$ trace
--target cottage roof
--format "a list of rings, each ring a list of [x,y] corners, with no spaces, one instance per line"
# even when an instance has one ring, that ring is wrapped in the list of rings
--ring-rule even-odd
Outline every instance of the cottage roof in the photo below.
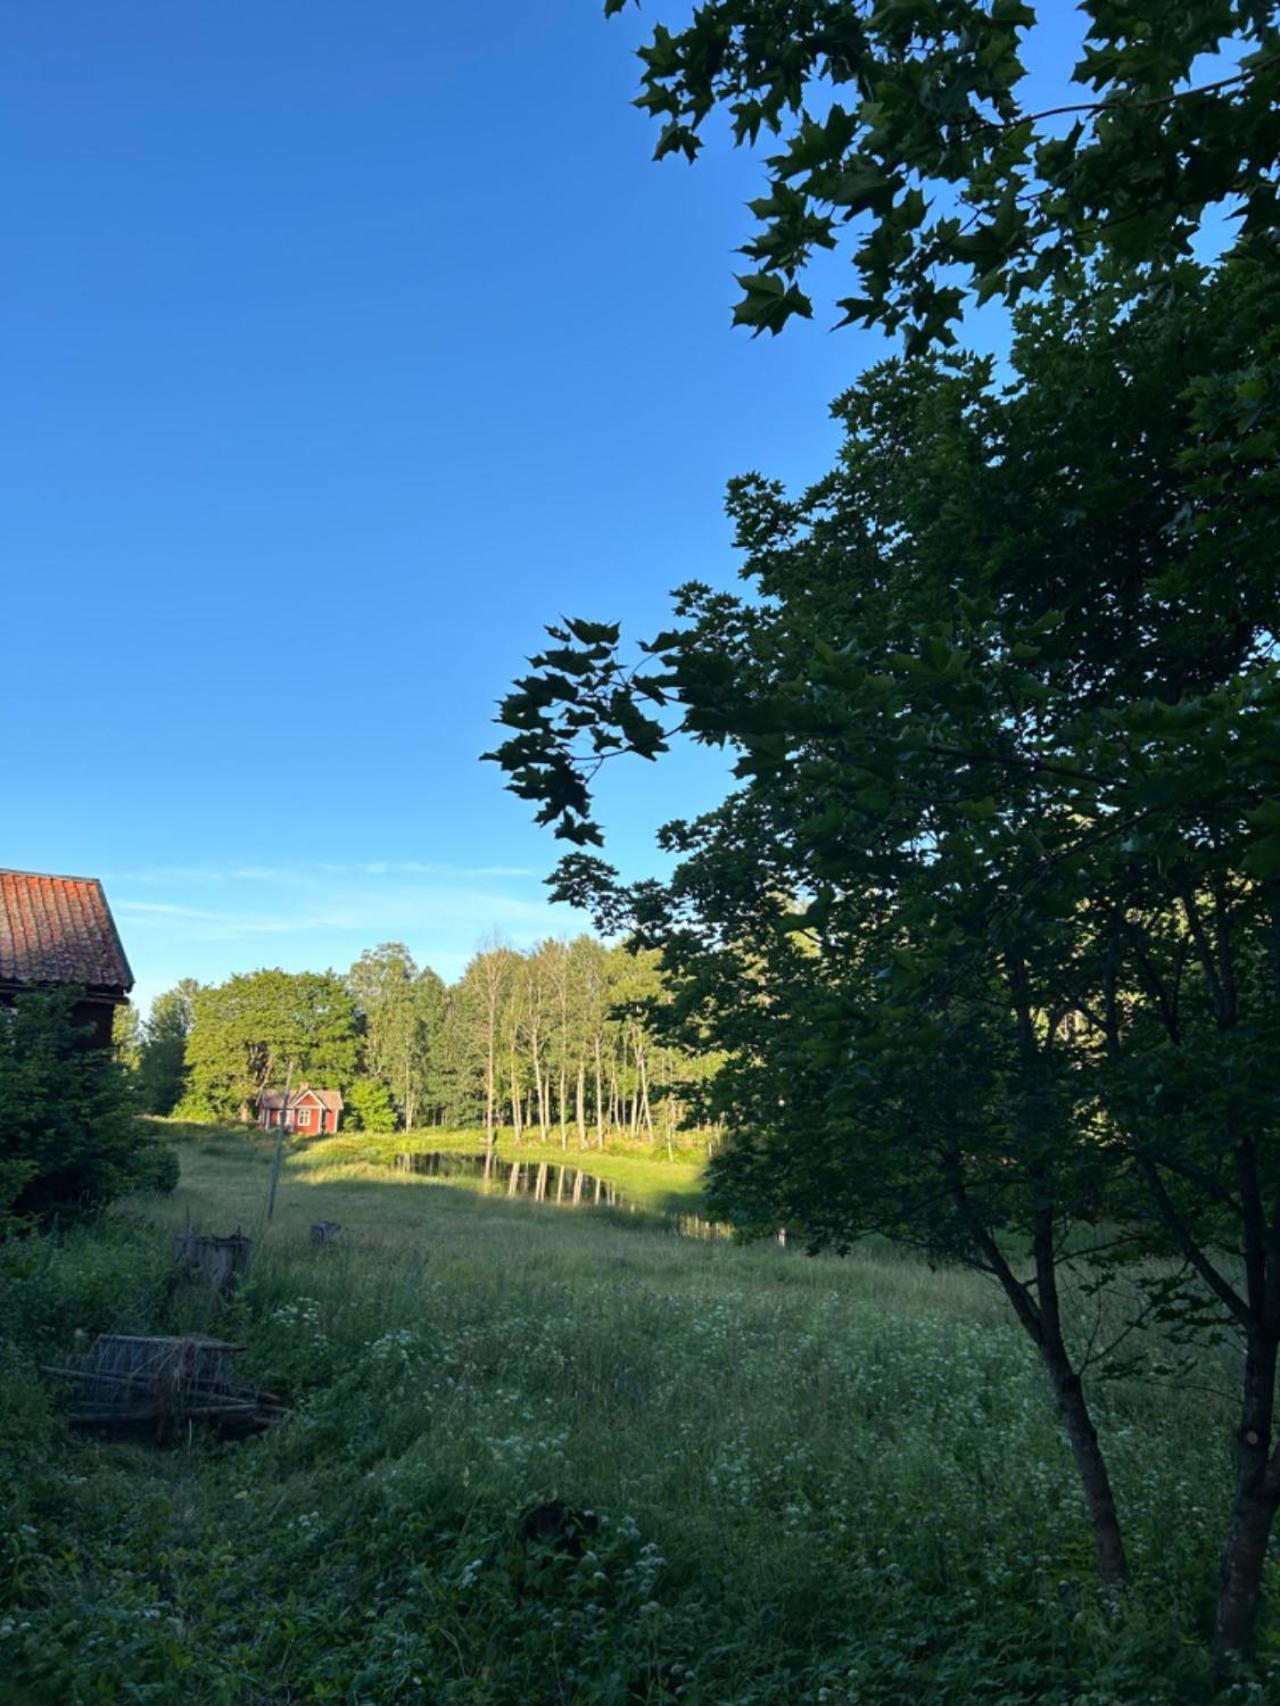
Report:
[[[332,1111],[340,1112],[345,1104],[341,1094],[338,1090],[316,1089],[305,1082],[288,1096],[288,1107],[296,1107],[308,1096],[314,1098],[324,1107]],[[285,1091],[266,1090],[259,1096],[259,1107],[268,1110],[280,1109],[286,1105]]]
[[[0,869],[0,986],[14,987],[72,984],[121,996],[132,988],[134,979],[99,880]]]

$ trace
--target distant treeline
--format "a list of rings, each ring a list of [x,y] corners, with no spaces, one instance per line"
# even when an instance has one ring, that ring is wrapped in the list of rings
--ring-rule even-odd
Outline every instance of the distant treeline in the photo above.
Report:
[[[668,999],[654,953],[632,953],[583,935],[572,941],[548,940],[527,954],[499,946],[478,953],[452,987],[429,968],[419,968],[404,945],[392,942],[364,952],[347,973],[291,973],[268,968],[205,987],[189,979],[157,997],[146,1020],[125,1009],[116,1035],[119,1054],[133,1071],[140,1104],[148,1112],[198,1120],[251,1118],[261,1091],[303,1081],[343,1091],[346,1129],[389,1130],[424,1126],[513,1128],[515,1138],[595,1145],[620,1132],[669,1146],[698,1106],[698,1093],[714,1066],[656,1039],[650,1015]]]

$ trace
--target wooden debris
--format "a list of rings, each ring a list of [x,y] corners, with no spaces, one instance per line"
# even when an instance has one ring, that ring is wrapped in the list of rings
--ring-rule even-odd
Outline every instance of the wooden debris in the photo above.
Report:
[[[212,1429],[219,1437],[233,1439],[265,1430],[289,1413],[273,1397],[232,1378],[233,1358],[245,1347],[202,1336],[161,1337],[103,1334],[76,1366],[46,1367],[45,1372],[70,1384],[72,1391],[67,1416],[72,1427],[110,1439],[149,1438],[164,1444],[197,1422]]]
[[[342,1228],[340,1223],[328,1220],[322,1220],[311,1223],[310,1229],[310,1240],[313,1245],[323,1245],[335,1242],[340,1236]]]

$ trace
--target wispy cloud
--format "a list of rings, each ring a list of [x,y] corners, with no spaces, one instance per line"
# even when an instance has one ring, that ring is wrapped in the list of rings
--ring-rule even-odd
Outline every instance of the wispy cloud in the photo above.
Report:
[[[470,866],[414,860],[370,860],[347,862],[310,861],[289,865],[158,865],[135,870],[107,873],[106,881],[162,886],[177,883],[258,883],[297,886],[311,885],[337,877],[391,878],[413,876],[465,879],[534,879],[543,874],[528,867],[497,864]]]
[[[586,920],[567,907],[553,905],[531,871],[512,866],[463,866],[415,860],[317,861],[291,863],[152,866],[108,877],[109,894],[139,982],[134,997],[143,1007],[161,989],[188,975],[209,982],[268,963],[295,970],[348,966],[365,949],[386,941],[403,941],[419,962],[455,979],[482,942],[498,938],[522,950],[549,936],[585,927]]]
[[[494,892],[432,886],[398,890],[390,894],[366,894],[350,891],[331,895],[324,908],[259,912],[123,899],[112,902],[116,913],[143,926],[160,927],[180,923],[190,927],[193,934],[226,937],[331,932],[361,932],[379,939],[425,931],[454,938],[461,931],[480,932],[494,928],[518,931],[521,935],[551,928],[554,919],[547,903]]]

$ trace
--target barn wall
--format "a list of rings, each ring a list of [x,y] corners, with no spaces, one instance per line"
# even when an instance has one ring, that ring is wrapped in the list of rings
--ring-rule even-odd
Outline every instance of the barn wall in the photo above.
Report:
[[[89,1029],[90,1033],[85,1040],[85,1046],[107,1049],[111,1047],[114,1008],[118,1004],[107,1000],[85,999],[74,1006],[72,1018],[75,1027]],[[13,992],[0,992],[0,1007],[7,1008],[14,1006],[15,997]]]

